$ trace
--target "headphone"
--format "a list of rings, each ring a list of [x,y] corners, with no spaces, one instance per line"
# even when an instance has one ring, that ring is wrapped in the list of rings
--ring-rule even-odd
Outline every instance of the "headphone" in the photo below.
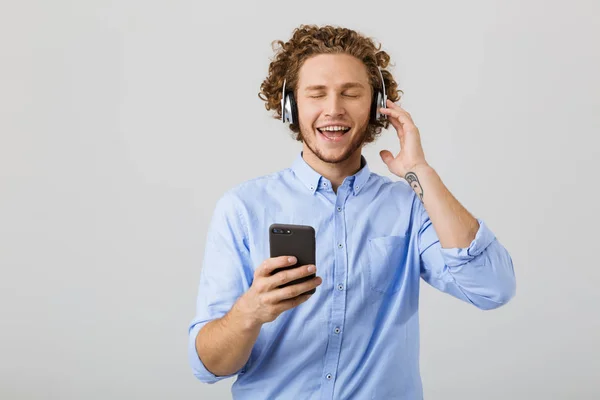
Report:
[[[284,80],[281,102],[281,118],[283,123],[289,122],[292,124],[297,124],[299,120],[298,117],[298,110],[296,101],[292,90],[286,90],[286,80]],[[385,82],[380,67],[377,68],[381,79],[382,90],[377,89],[374,93],[371,105],[370,116],[370,123],[374,123],[382,117],[385,119],[387,115],[379,113],[379,108],[386,108],[387,100]]]

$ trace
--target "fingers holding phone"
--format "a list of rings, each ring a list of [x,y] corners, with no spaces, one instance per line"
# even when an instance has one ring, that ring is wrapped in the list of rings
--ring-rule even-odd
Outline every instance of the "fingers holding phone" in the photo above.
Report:
[[[279,268],[272,273],[268,280],[269,289],[280,289],[272,291],[278,296],[283,300],[295,297],[302,294],[314,294],[318,285],[322,282],[321,278],[316,276],[316,266],[312,264],[288,268]]]
[[[255,271],[254,280],[250,288],[240,299],[243,312],[256,324],[262,324],[273,321],[282,313],[303,303],[308,300],[322,282],[322,278],[316,276],[316,270],[314,265],[303,265],[295,267],[297,261],[296,257],[282,256],[267,258]]]

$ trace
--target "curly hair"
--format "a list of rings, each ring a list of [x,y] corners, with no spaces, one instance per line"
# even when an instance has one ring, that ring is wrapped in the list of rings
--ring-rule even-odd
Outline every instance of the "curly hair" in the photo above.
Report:
[[[390,57],[386,52],[381,50],[381,44],[377,45],[372,39],[350,29],[328,25],[320,27],[313,25],[301,25],[293,31],[291,39],[287,42],[276,40],[272,42],[272,47],[276,54],[269,66],[269,73],[260,86],[259,98],[264,101],[266,110],[275,110],[273,118],[281,120],[281,102],[283,83],[287,79],[286,86],[296,93],[299,72],[304,62],[311,57],[320,54],[349,54],[362,61],[366,65],[373,92],[381,88],[378,67],[380,67],[385,84],[387,97],[394,102],[398,101],[403,93],[398,86],[391,73],[385,69],[390,64]],[[373,142],[380,133],[381,129],[389,127],[389,121],[385,119],[368,124],[365,143]],[[299,134],[299,126],[290,123],[290,131]],[[296,140],[302,141],[302,135],[296,135]]]

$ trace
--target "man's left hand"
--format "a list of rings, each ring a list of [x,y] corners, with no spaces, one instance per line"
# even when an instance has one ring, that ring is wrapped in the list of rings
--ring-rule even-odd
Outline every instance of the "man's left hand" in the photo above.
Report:
[[[389,150],[382,150],[380,153],[381,158],[391,172],[400,177],[405,178],[407,173],[413,171],[418,166],[423,165],[427,165],[421,143],[419,130],[415,125],[410,114],[400,106],[388,99],[387,102],[387,108],[380,108],[381,113],[387,115],[388,119],[396,130],[400,143],[400,151],[395,158]]]

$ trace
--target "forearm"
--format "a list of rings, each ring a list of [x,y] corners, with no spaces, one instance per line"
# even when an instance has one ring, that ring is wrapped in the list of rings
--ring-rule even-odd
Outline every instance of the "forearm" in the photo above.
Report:
[[[441,248],[467,248],[475,237],[479,227],[479,223],[458,201],[450,192],[443,183],[435,170],[428,165],[424,164],[413,168],[406,174],[405,178],[422,201],[440,241]]]
[[[261,325],[247,320],[239,310],[235,304],[230,311],[223,317],[212,321],[206,324],[199,332],[196,338],[196,349],[199,356],[207,369],[215,375],[220,376],[225,376],[235,373],[243,367],[249,358],[252,349],[260,332]]]

